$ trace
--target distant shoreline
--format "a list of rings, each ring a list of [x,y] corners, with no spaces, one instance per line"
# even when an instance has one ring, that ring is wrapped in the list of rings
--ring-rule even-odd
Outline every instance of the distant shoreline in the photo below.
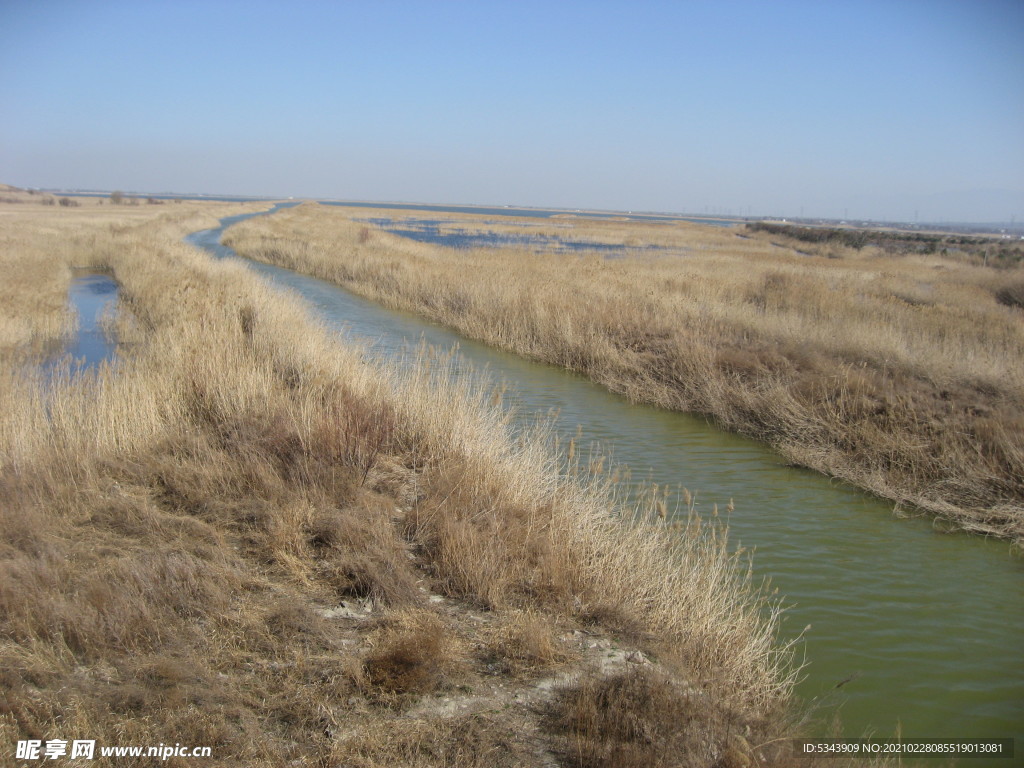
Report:
[[[128,197],[166,200],[229,202],[269,202],[287,200],[299,202],[310,201],[330,205],[366,208],[386,208],[429,211],[552,218],[558,216],[575,216],[601,219],[619,217],[641,221],[684,221],[714,223],[718,225],[751,222],[787,223],[801,226],[846,227],[857,229],[878,229],[935,234],[940,233],[1008,235],[1024,236],[1024,224],[1016,222],[927,222],[917,223],[861,219],[833,219],[817,217],[782,217],[775,215],[737,216],[693,213],[560,208],[518,205],[490,205],[482,204],[352,200],[332,198],[228,195],[197,193],[152,193],[131,191],[123,193]],[[84,190],[39,189],[41,193],[72,197],[107,197],[112,191]]]

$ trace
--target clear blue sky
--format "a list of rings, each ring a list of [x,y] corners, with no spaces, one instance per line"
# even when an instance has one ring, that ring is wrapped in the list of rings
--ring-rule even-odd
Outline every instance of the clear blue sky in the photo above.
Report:
[[[0,0],[0,181],[21,186],[337,197],[346,199],[529,205],[612,209],[914,219],[1024,220],[1024,0],[924,0],[769,2],[444,2],[264,2],[260,0]]]

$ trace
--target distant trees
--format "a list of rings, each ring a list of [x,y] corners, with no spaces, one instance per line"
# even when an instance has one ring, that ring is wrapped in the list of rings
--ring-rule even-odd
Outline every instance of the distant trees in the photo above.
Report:
[[[1015,268],[1024,262],[1024,242],[994,239],[984,235],[837,228],[821,227],[804,227],[766,222],[750,222],[745,225],[748,232],[763,232],[821,246],[839,245],[859,249],[868,246],[876,246],[888,255],[899,256],[910,254],[935,254],[997,268]],[[1007,294],[1011,307],[1017,299]]]
[[[869,243],[869,234],[878,234],[860,230],[801,227],[775,224],[764,222],[752,222],[745,225],[748,231],[762,231],[774,235],[787,236],[805,242],[819,244],[838,244],[848,246],[859,250]]]
[[[110,202],[115,205],[121,205],[124,201],[124,196],[123,192],[119,190],[116,190],[110,193]]]

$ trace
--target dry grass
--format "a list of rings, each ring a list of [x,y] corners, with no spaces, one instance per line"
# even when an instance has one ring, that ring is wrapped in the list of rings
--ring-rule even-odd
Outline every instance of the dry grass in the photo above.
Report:
[[[560,689],[547,714],[546,726],[558,736],[557,748],[565,764],[585,768],[646,768],[650,766],[714,766],[722,768],[745,768],[751,764],[751,746],[744,734],[750,735],[752,729],[728,711],[708,712],[714,705],[700,691],[686,688],[670,678],[644,667],[634,667],[623,672],[608,676],[584,678]],[[709,722],[714,722],[717,732],[710,734],[707,728]]]
[[[424,609],[392,613],[382,623],[382,627],[370,637],[372,649],[363,661],[363,683],[368,695],[387,701],[396,695],[433,693],[445,685],[447,680],[457,674],[461,654],[453,647],[455,642],[451,628],[446,626],[436,613]]]
[[[795,751],[792,729],[787,731],[778,712],[758,720],[724,705],[700,689],[689,686],[651,666],[631,666],[610,674],[581,676],[560,687],[543,712],[542,728],[554,738],[554,750],[563,765],[578,768],[705,768],[791,768],[802,764],[821,768],[852,768],[859,765],[871,768],[893,768],[900,763],[898,758],[867,758],[863,756],[830,758],[808,757]]]
[[[525,744],[522,732],[501,716],[473,714],[442,718],[407,718],[400,722],[376,722],[360,728],[358,733],[340,739],[330,755],[331,763],[349,768],[391,768],[396,765],[411,768],[514,768],[540,765],[537,755]]]
[[[74,331],[75,316],[67,310],[67,293],[71,278],[70,260],[59,237],[27,239],[14,229],[5,226],[0,229],[0,250],[5,281],[9,287],[0,306],[0,359],[8,363],[12,356],[38,355],[58,347],[62,339]]]
[[[353,221],[340,209],[307,204],[266,218],[242,223],[228,233],[228,243],[246,256],[309,272],[391,306],[417,312],[491,344],[578,371],[638,401],[711,415],[723,426],[769,442],[793,462],[839,477],[903,505],[924,509],[974,531],[1020,540],[1024,533],[1024,345],[1018,296],[1019,271],[989,270],[937,255],[894,257],[871,248],[857,250],[829,244],[828,253],[816,254],[774,244],[764,232],[753,236],[698,225],[568,221],[520,230],[571,233],[572,238],[665,246],[675,255],[604,259],[599,254],[539,255],[520,249],[453,250],[412,242]]]
[[[717,530],[694,520],[681,532],[621,515],[606,486],[565,475],[548,441],[514,439],[484,390],[464,381],[455,387],[441,360],[403,370],[376,366],[320,328],[294,299],[272,291],[238,263],[214,262],[179,242],[184,234],[241,208],[181,205],[116,211],[98,207],[21,209],[5,214],[6,260],[53,249],[65,265],[83,263],[112,270],[120,286],[118,364],[45,382],[29,362],[32,334],[11,334],[0,389],[0,739],[96,739],[102,745],[177,743],[213,747],[213,765],[544,765],[553,736],[542,731],[537,709],[539,677],[569,665],[581,672],[597,652],[578,645],[576,637],[614,633],[657,658],[659,675],[703,690],[708,739],[720,741],[719,714],[726,710],[765,733],[788,697],[793,675],[787,652],[775,642],[776,613]],[[4,296],[36,290],[27,278],[3,285]],[[43,329],[48,311],[41,302],[26,322]]]
[[[486,641],[481,648],[482,658],[491,668],[503,674],[520,675],[529,675],[541,670],[548,670],[573,659],[573,654],[560,643],[550,617],[533,610],[506,612],[502,623]]]

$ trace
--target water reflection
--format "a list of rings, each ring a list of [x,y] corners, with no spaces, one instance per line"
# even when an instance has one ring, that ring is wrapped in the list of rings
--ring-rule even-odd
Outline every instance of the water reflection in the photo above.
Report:
[[[84,272],[72,278],[68,296],[69,302],[77,315],[77,331],[67,342],[61,354],[51,357],[44,366],[44,372],[51,373],[55,367],[70,358],[75,371],[80,372],[93,368],[113,358],[116,353],[116,341],[109,329],[110,321],[118,296],[118,287],[112,276],[104,273]]]

